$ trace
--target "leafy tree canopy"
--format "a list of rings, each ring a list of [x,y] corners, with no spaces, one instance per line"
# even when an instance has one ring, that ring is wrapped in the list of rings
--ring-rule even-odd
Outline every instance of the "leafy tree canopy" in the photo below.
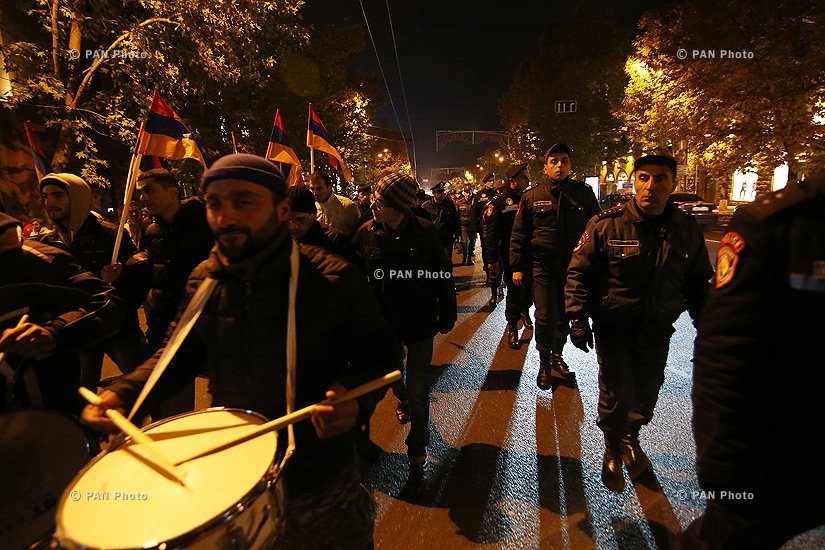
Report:
[[[686,140],[690,153],[720,182],[737,169],[758,170],[762,181],[769,181],[774,168],[787,162],[792,172],[814,172],[825,167],[824,115],[825,110],[825,5],[816,0],[784,1],[777,2],[733,0],[697,0],[678,4],[661,12],[650,12],[643,17],[635,50],[625,65],[630,79],[622,106],[615,113],[625,120],[631,137],[642,148]]]
[[[347,69],[351,57],[365,46],[358,27],[316,29],[303,23],[300,16],[301,0],[125,0],[117,3],[98,0],[53,1],[35,0],[30,13],[45,31],[30,42],[18,41],[3,47],[8,70],[13,74],[12,94],[5,107],[36,106],[40,117],[57,137],[52,164],[55,170],[74,170],[93,184],[108,185],[109,158],[127,159],[156,88],[185,121],[209,159],[230,152],[229,132],[234,130],[241,150],[264,154],[276,108],[280,108],[296,152],[306,160],[308,152],[302,147],[308,101],[314,102],[328,129],[338,140],[343,153],[363,147],[360,127],[374,114],[374,90],[357,73]],[[186,163],[186,170],[196,170],[196,163]]]

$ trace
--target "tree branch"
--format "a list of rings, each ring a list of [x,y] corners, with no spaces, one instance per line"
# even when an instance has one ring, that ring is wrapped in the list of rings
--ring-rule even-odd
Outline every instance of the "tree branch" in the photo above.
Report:
[[[121,34],[106,50],[106,54],[94,60],[91,66],[84,71],[84,76],[77,89],[69,108],[74,110],[80,97],[101,64],[109,59],[108,54],[126,39],[134,33],[132,29]],[[144,21],[137,25],[138,29],[156,23],[166,23],[177,27],[180,23],[167,18],[156,17]]]
[[[54,74],[56,78],[60,79],[59,52],[59,29],[58,25],[59,5],[59,0],[53,0],[51,6],[51,23],[52,45],[52,53]]]

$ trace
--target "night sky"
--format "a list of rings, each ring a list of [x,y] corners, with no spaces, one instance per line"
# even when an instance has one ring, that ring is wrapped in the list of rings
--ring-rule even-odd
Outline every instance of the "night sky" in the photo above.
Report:
[[[419,179],[428,179],[432,168],[472,166],[485,149],[485,145],[471,146],[453,142],[435,151],[435,134],[437,130],[503,130],[497,110],[497,102],[510,86],[517,68],[536,45],[545,25],[563,25],[572,0],[362,0],[405,135],[410,134],[392,42],[387,7],[389,2],[416,150]],[[306,23],[354,23],[366,27],[359,0],[307,0],[301,11]],[[357,60],[362,69],[380,76],[374,50],[365,29],[367,45]],[[645,1],[617,2],[631,29]],[[378,111],[377,125],[398,129],[392,109],[388,105]]]

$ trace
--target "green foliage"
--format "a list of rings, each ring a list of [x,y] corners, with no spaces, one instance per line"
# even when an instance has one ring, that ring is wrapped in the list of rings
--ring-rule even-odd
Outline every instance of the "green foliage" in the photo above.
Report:
[[[817,171],[825,167],[824,121],[820,119],[825,111],[825,5],[814,0],[772,2],[735,0],[700,0],[677,5],[661,13],[651,12],[642,19],[635,51],[625,66],[630,79],[622,106],[615,113],[624,120],[635,143],[642,148],[688,140],[688,149],[718,181],[726,180],[734,170],[747,168],[760,171],[760,181],[769,181],[773,168],[787,162],[794,173]],[[701,52],[716,52],[712,59]]]
[[[6,107],[36,106],[40,117],[57,137],[52,165],[57,170],[69,169],[85,176],[91,184],[108,185],[113,178],[107,160],[117,156],[119,166],[126,165],[141,122],[145,120],[153,92],[157,89],[193,132],[207,160],[231,152],[230,131],[235,131],[240,150],[264,155],[276,109],[280,108],[294,148],[305,161],[309,155],[302,145],[309,100],[315,103],[346,156],[369,146],[362,129],[374,110],[373,91],[353,72],[341,69],[365,45],[358,27],[314,29],[301,23],[300,13],[303,0],[125,0],[116,3],[99,0],[62,4],[54,15],[47,0],[36,0],[31,16],[38,19],[46,33],[31,43],[14,42],[3,49],[8,69],[14,72],[12,95]],[[193,161],[182,161],[175,166],[190,179],[197,179],[198,167]],[[131,51],[132,59],[115,53]],[[58,31],[52,43],[51,29]]]

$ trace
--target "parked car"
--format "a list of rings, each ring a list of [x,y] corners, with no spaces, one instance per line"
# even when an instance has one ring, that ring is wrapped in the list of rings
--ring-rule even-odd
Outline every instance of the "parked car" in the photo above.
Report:
[[[719,210],[715,204],[704,201],[698,194],[692,193],[672,193],[670,199],[676,207],[685,212],[692,215],[696,221],[698,225],[703,226],[715,225],[718,221],[719,215]]]
[[[634,196],[630,193],[612,193],[606,195],[599,200],[600,207],[604,210],[611,208],[615,206],[621,205],[627,202]]]

